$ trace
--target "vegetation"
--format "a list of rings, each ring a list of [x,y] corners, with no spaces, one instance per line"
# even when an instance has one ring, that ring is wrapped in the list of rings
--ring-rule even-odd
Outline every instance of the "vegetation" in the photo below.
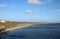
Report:
[[[4,23],[0,22],[0,28],[1,28],[1,26],[5,26],[5,29],[9,28],[16,27],[16,26],[23,26],[28,24],[48,24],[48,23],[45,22],[45,23],[41,23],[41,22],[9,22],[8,20],[7,22]],[[60,23],[56,23],[56,24],[60,24]],[[50,24],[50,23],[49,24]],[[53,23],[52,23],[53,24]],[[54,24],[55,24],[55,23]]]
[[[14,27],[18,26],[22,26],[28,24],[30,24],[30,22],[6,22],[4,23],[0,22],[0,27],[3,26],[5,26],[5,29]]]

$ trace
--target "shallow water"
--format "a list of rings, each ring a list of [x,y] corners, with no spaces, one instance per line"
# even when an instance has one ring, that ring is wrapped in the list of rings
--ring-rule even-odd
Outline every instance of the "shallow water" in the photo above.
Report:
[[[31,25],[28,27],[17,29],[7,33],[8,34],[3,35],[2,38],[3,39],[60,39],[60,24],[37,24],[35,25]]]

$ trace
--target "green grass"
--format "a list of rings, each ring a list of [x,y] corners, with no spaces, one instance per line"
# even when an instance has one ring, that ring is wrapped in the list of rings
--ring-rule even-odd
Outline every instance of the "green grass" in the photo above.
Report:
[[[0,27],[3,26],[5,26],[5,29],[15,27],[18,25],[21,26],[28,24],[30,24],[30,22],[9,22],[1,23],[0,21]]]

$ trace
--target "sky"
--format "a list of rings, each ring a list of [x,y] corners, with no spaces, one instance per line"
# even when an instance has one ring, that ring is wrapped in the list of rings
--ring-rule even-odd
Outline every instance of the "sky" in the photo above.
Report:
[[[0,19],[9,20],[14,21],[27,22],[59,22],[60,24],[60,0],[0,0]]]

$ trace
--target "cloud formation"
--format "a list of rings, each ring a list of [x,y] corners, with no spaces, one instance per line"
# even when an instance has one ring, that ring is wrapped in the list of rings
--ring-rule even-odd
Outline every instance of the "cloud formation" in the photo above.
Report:
[[[52,0],[44,0],[47,2],[52,2]]]
[[[31,4],[41,5],[47,3],[48,2],[52,2],[52,0],[43,0],[45,1],[37,0],[28,0],[28,3]]]
[[[55,10],[56,13],[60,13],[60,10]]]
[[[43,16],[39,15],[41,16],[35,16],[36,19],[48,19],[48,17],[47,16]]]
[[[6,14],[9,12],[3,11],[4,12],[0,11],[0,13],[1,15]]]
[[[27,9],[25,12],[28,13],[32,13],[32,10]]]
[[[3,8],[7,6],[6,4],[0,4],[0,8]]]
[[[40,10],[36,9],[32,10],[28,9],[24,12],[31,14],[29,13],[36,13]]]
[[[43,2],[38,0],[28,0],[28,3],[31,4],[43,4]]]

